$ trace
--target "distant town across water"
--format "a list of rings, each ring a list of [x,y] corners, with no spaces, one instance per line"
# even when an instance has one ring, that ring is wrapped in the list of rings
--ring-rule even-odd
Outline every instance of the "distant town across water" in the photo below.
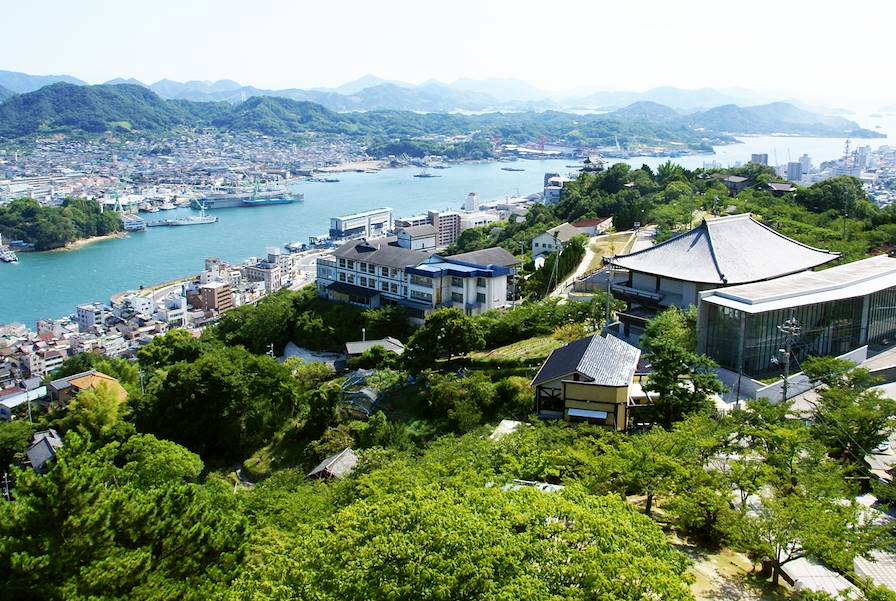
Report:
[[[485,201],[541,192],[545,172],[565,174],[574,171],[572,159],[521,161],[513,164],[524,171],[502,171],[506,163],[460,164],[441,171],[438,178],[414,178],[417,168],[386,169],[377,173],[340,173],[337,183],[304,182],[293,187],[295,192],[304,193],[305,200],[287,205],[217,211],[218,223],[193,228],[153,228],[148,231],[130,233],[127,237],[88,244],[77,250],[19,254],[17,265],[0,265],[0,323],[20,322],[33,327],[37,319],[61,317],[73,313],[77,304],[95,301],[107,302],[112,294],[155,284],[200,272],[205,257],[219,257],[225,261],[240,262],[252,256],[262,256],[268,246],[282,247],[287,242],[307,241],[310,236],[327,233],[330,217],[386,206],[393,208],[395,218],[432,210],[459,208],[469,192],[476,192]],[[842,156],[845,139],[757,136],[740,138],[744,143],[717,147],[715,154],[684,156],[671,160],[691,169],[717,164],[722,167],[749,162],[752,153],[768,153],[770,163],[786,164],[807,153],[815,164]],[[860,141],[873,147],[896,143],[896,118],[863,119],[864,127],[878,126],[890,137]],[[670,159],[659,157],[635,157],[623,160],[636,168],[644,164],[654,167]],[[176,216],[194,214],[189,208],[168,213]]]

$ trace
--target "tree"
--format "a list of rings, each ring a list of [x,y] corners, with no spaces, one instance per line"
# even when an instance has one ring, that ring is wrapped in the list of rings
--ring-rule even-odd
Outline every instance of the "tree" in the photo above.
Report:
[[[16,420],[8,422],[0,422],[0,473],[7,471],[9,467],[26,449],[30,443],[32,434],[34,429],[27,420]]]
[[[172,598],[202,600],[222,595],[236,574],[245,552],[247,523],[237,511],[235,498],[227,487],[199,485],[182,480],[184,475],[192,481],[196,466],[167,478],[164,473],[149,474],[150,465],[165,468],[173,456],[155,457],[161,447],[144,439],[138,449],[114,443],[92,451],[89,439],[70,432],[47,474],[39,475],[27,470],[16,473],[15,502],[0,505],[0,598],[34,600],[57,599],[79,599]]]
[[[481,372],[474,372],[462,377],[432,373],[427,373],[426,394],[430,414],[435,417],[448,419],[459,432],[467,432],[478,426],[486,415],[490,414],[496,400],[494,387],[488,377]]]
[[[674,341],[678,345],[689,351],[696,352],[696,330],[697,312],[696,307],[692,306],[685,310],[675,307],[671,307],[661,312],[648,322],[641,340],[642,347],[648,351],[652,348],[656,341],[663,339]]]
[[[234,588],[235,598],[251,594],[259,598],[279,597],[375,601],[402,598],[429,599],[581,599],[584,590],[592,597],[611,601],[659,598],[671,601],[690,599],[685,557],[673,550],[656,525],[631,511],[620,499],[545,494],[534,490],[507,491],[475,485],[445,487],[429,482],[405,483],[403,490],[388,492],[373,476],[365,482],[372,492],[324,521],[299,525],[295,537],[269,536]],[[379,471],[379,479],[389,470],[402,469],[397,465]]]
[[[348,365],[350,369],[379,369],[396,367],[399,361],[399,356],[379,345],[376,345],[365,351],[359,356],[351,359]]]
[[[896,419],[896,401],[885,397],[878,390],[869,390],[868,387],[877,383],[867,370],[855,367],[847,361],[831,358],[810,358],[803,365],[803,371],[812,381],[823,386],[820,390],[813,414],[815,425],[811,428],[812,435],[828,449],[832,456],[852,464],[856,470],[867,471],[866,456],[888,441]]]
[[[710,412],[715,408],[710,395],[724,393],[724,388],[712,370],[717,365],[705,355],[699,355],[683,347],[675,337],[662,336],[650,340],[649,346],[644,346],[651,370],[648,382],[644,387],[645,391],[658,393],[659,397],[655,402],[652,411],[658,423],[667,428],[676,422],[693,413]]]
[[[100,438],[110,430],[118,421],[120,417],[120,403],[114,390],[106,382],[101,382],[98,386],[79,392],[69,405],[68,412],[65,420],[66,428],[78,428],[86,430],[95,438]]]
[[[443,308],[435,311],[427,317],[424,326],[411,336],[404,354],[405,363],[411,370],[419,372],[439,357],[450,358],[483,348],[485,342],[482,329],[475,321],[456,308]]]
[[[261,446],[286,419],[293,418],[304,419],[308,408],[302,401],[299,387],[289,370],[270,357],[253,355],[241,347],[210,350],[192,362],[177,362],[169,367],[161,380],[153,383],[144,398],[134,409],[138,427],[183,445],[206,458],[233,460]]]

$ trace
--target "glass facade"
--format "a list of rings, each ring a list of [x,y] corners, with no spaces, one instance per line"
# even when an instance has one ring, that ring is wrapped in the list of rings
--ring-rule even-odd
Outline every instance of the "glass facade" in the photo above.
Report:
[[[748,376],[762,378],[779,374],[783,368],[774,362],[782,359],[780,351],[784,346],[786,336],[777,328],[793,315],[802,328],[793,345],[793,356],[799,363],[809,356],[838,356],[866,344],[890,345],[896,337],[896,288],[890,288],[865,297],[859,297],[753,314],[742,315],[742,311],[707,303],[705,349],[707,354],[723,367],[737,372],[741,327],[740,320],[744,315],[743,372]],[[865,298],[868,298],[868,316],[863,315]]]

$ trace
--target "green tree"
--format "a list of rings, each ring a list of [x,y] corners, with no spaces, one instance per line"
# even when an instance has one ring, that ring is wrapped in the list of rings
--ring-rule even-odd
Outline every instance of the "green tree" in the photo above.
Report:
[[[485,340],[482,330],[478,323],[456,308],[443,308],[435,311],[428,316],[423,326],[411,336],[403,356],[405,364],[412,370],[418,372],[432,364],[435,359],[441,357],[451,358],[483,348]]]
[[[34,429],[27,420],[15,420],[8,422],[0,422],[0,473],[7,471],[10,465],[19,458],[30,444],[32,434]]]

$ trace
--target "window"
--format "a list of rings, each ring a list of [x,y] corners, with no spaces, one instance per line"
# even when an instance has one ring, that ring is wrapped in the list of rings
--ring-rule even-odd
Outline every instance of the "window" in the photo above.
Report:
[[[458,303],[462,303],[463,301],[463,294],[455,292],[452,292],[451,295],[452,302]]]
[[[346,267],[349,269],[354,269],[354,261],[352,260],[346,260]]]
[[[338,266],[342,268],[345,268],[346,266],[346,260],[342,258],[339,258],[338,261]]]
[[[477,287],[481,288],[485,288],[486,286],[486,279],[482,277],[478,277],[477,280]]]
[[[359,281],[359,285],[365,287],[367,287],[367,278],[363,276],[360,276]]]
[[[345,272],[339,272],[339,280],[343,282],[346,282],[346,276]]]
[[[389,285],[387,282],[383,281],[381,283],[381,289],[384,291],[388,291],[389,289]]]
[[[432,301],[432,294],[420,292],[413,289],[410,293],[410,298],[417,300],[426,302],[431,303]]]
[[[485,303],[486,301],[486,295],[483,293],[477,293],[477,302],[480,303]]]
[[[451,279],[451,286],[461,288],[463,287],[463,282],[462,278],[454,276],[452,276]]]
[[[398,284],[394,283],[392,283],[391,282],[390,287],[392,293],[397,294],[398,292]]]
[[[414,275],[410,275],[410,282],[415,285],[430,288],[432,287],[432,278]]]

